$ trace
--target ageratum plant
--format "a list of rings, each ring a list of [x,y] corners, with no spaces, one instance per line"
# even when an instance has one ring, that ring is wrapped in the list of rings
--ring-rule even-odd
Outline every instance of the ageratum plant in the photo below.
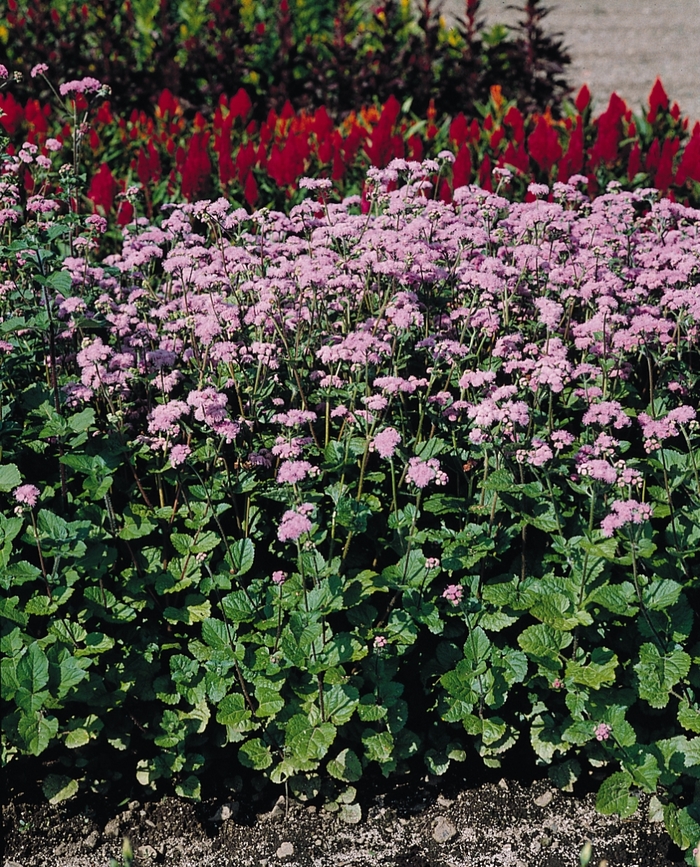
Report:
[[[591,202],[570,183],[529,188],[536,200],[522,205],[470,185],[457,191],[452,205],[429,198],[440,164],[396,161],[385,170],[370,169],[370,210],[363,214],[357,197],[324,204],[329,181],[305,180],[312,199],[284,214],[233,209],[224,199],[172,206],[158,226],[142,218],[125,230],[122,251],[95,262],[93,235],[103,224],[76,225],[66,249],[64,219],[46,198],[22,214],[11,172],[3,182],[1,493],[4,760],[22,763],[30,755],[61,760],[67,771],[47,778],[46,793],[57,800],[85,787],[104,792],[116,763],[145,786],[173,785],[178,793],[198,798],[203,773],[214,765],[256,773],[311,798],[332,778],[349,817],[357,819],[353,783],[377,769],[387,775],[420,765],[439,775],[454,761],[498,765],[516,743],[529,746],[557,784],[568,790],[590,766],[604,769],[597,807],[630,817],[644,791],[678,845],[690,851],[700,837],[697,784],[700,773],[700,649],[697,620],[700,531],[698,421],[699,212],[644,193],[609,192]]]

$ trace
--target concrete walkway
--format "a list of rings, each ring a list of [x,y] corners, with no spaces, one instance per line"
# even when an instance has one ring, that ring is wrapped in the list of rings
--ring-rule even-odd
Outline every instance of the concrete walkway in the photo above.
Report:
[[[549,0],[552,11],[545,21],[549,30],[562,32],[573,61],[569,78],[576,87],[586,82],[593,93],[596,111],[604,109],[612,92],[616,91],[637,112],[646,100],[656,77],[660,75],[671,101],[677,101],[683,112],[693,120],[700,120],[700,0],[571,0]],[[519,0],[482,0],[482,13],[488,24],[501,23],[514,24],[520,15],[506,7],[519,4]],[[443,12],[448,22],[454,14],[464,15],[464,0],[444,0]]]

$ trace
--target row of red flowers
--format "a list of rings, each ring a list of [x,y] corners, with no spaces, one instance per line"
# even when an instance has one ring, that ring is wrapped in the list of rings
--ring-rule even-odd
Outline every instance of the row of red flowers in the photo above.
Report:
[[[282,208],[292,200],[301,176],[330,177],[341,194],[358,193],[367,165],[386,166],[392,158],[423,159],[446,149],[456,156],[449,172],[440,180],[437,195],[449,202],[455,188],[473,182],[491,190],[493,168],[509,168],[514,174],[515,195],[524,195],[529,182],[565,181],[575,174],[586,175],[592,196],[614,179],[632,187],[655,187],[666,195],[694,205],[700,204],[700,122],[690,131],[676,103],[672,106],[658,79],[650,94],[648,112],[638,118],[617,94],[613,94],[605,111],[593,119],[588,88],[584,86],[564,117],[556,120],[549,112],[525,117],[515,104],[505,102],[498,86],[493,87],[482,117],[469,119],[462,114],[440,121],[432,109],[424,119],[409,118],[395,99],[350,115],[337,127],[323,107],[312,113],[296,112],[288,103],[279,115],[272,111],[262,125],[248,119],[253,105],[243,89],[230,98],[223,96],[211,118],[198,112],[188,119],[182,105],[166,90],[161,93],[153,115],[134,112],[128,119],[115,117],[108,102],[103,102],[83,138],[82,155],[91,177],[87,195],[93,206],[109,214],[117,210],[119,223],[129,222],[134,210],[117,194],[137,182],[142,187],[148,216],[162,202],[226,196],[254,207],[267,204]],[[17,144],[25,139],[46,152],[46,139],[70,142],[72,130],[36,99],[21,105],[10,94],[0,95],[1,123]],[[35,180],[27,169],[25,183],[31,192]]]

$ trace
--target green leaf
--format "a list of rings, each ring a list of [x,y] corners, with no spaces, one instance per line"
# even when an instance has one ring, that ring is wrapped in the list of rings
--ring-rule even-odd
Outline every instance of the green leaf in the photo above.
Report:
[[[235,623],[247,622],[254,618],[255,614],[251,601],[244,590],[236,590],[224,597],[222,601],[223,610],[229,620]]]
[[[623,762],[623,769],[629,773],[632,777],[635,785],[642,789],[646,793],[652,794],[656,791],[660,773],[657,757],[640,747],[631,760]]]
[[[362,818],[362,810],[360,805],[356,803],[349,804],[343,803],[340,807],[338,815],[339,819],[346,824],[358,824]]]
[[[689,849],[697,845],[700,840],[700,825],[690,813],[690,808],[679,809],[673,804],[666,804],[664,808],[664,819],[667,831],[675,844],[683,849]]]
[[[238,728],[246,724],[251,716],[251,711],[246,705],[244,696],[240,694],[229,694],[222,699],[217,708],[216,721],[222,724],[234,728]]]
[[[58,691],[58,697],[63,698],[68,695],[72,688],[76,686],[88,676],[86,671],[74,656],[67,656],[60,662],[60,685]]]
[[[187,798],[198,801],[201,800],[201,784],[199,778],[194,775],[190,775],[175,785],[175,791],[180,797]]]
[[[568,660],[566,668],[566,677],[571,678],[574,683],[589,687],[596,690],[605,685],[611,685],[615,680],[618,658],[612,651],[608,651],[597,647],[592,654],[591,661],[586,665],[573,660]]]
[[[38,693],[48,684],[49,674],[49,664],[46,655],[37,642],[32,642],[26,652],[17,665],[17,677],[20,685],[32,694]]]
[[[20,485],[22,480],[18,469],[15,464],[0,465],[0,491],[8,492]]]
[[[488,476],[484,485],[485,490],[492,491],[506,492],[515,488],[514,479],[510,471],[504,469],[500,469],[494,471]]]
[[[91,408],[87,408],[73,415],[68,418],[68,423],[71,429],[77,433],[85,431],[95,424],[95,410]]]
[[[47,539],[54,541],[62,541],[68,538],[68,524],[64,519],[53,513],[45,509],[41,509],[38,514],[37,519],[37,526],[40,534]]]
[[[696,734],[700,734],[700,710],[697,708],[691,708],[687,699],[683,699],[680,703],[678,711],[678,721],[683,728]]]
[[[67,298],[72,295],[72,279],[70,274],[65,271],[55,271],[50,274],[46,280],[46,284]]]
[[[65,746],[70,749],[78,748],[90,742],[90,736],[87,730],[83,728],[78,728],[68,732],[65,739]]]
[[[626,771],[620,771],[613,774],[602,783],[596,798],[596,807],[599,812],[605,815],[618,814],[623,818],[628,818],[636,812],[638,804],[637,799],[630,794],[630,788],[633,783],[633,777]]]
[[[239,749],[239,759],[244,766],[257,770],[263,770],[271,765],[273,760],[270,748],[259,738],[255,738],[244,743]]]
[[[347,684],[334,684],[329,689],[324,687],[324,707],[326,718],[335,725],[339,726],[349,722],[354,713],[359,701],[359,693],[356,688]]]
[[[275,716],[285,705],[285,700],[281,697],[279,689],[267,687],[256,687],[255,691],[255,695],[258,705],[256,712],[256,716]]]
[[[683,587],[678,582],[668,579],[659,579],[652,582],[648,587],[644,588],[642,595],[645,604],[648,609],[658,611],[671,607],[677,602]]]
[[[689,673],[691,659],[689,655],[678,648],[662,656],[655,644],[645,642],[640,649],[640,661],[633,667],[639,679],[639,695],[653,707],[662,708],[668,704],[670,690]]]
[[[305,715],[297,714],[288,723],[285,739],[287,745],[295,757],[315,762],[323,758],[334,741],[336,734],[336,727],[327,721],[313,726]]]
[[[362,766],[359,759],[354,751],[350,749],[344,749],[335,758],[328,761],[327,765],[327,769],[330,775],[337,779],[349,782],[354,782],[359,780],[362,775]]]
[[[600,605],[615,614],[625,616],[632,616],[638,611],[635,604],[636,594],[632,582],[624,582],[618,585],[612,585],[608,584],[595,589],[588,597],[587,604],[592,603]]]
[[[77,781],[65,775],[49,774],[42,784],[42,791],[51,804],[56,804],[69,799],[78,793],[79,785]]]
[[[218,650],[224,650],[230,648],[230,641],[226,625],[223,621],[213,618],[207,618],[202,623],[202,639],[208,646]]]
[[[255,553],[254,544],[250,538],[235,540],[230,546],[230,557],[226,559],[230,562],[230,566],[236,574],[238,578],[247,573],[253,565]]]
[[[536,660],[549,663],[548,667],[552,667],[550,663],[558,663],[561,651],[570,644],[573,638],[570,632],[563,632],[555,629],[545,624],[538,624],[529,627],[518,636],[518,643],[523,651]]]
[[[18,732],[24,741],[27,750],[30,754],[38,756],[47,748],[53,737],[57,734],[59,724],[57,718],[50,716],[45,716],[41,713],[34,712],[21,717],[17,725]]]
[[[365,749],[365,753],[368,760],[377,762],[383,764],[390,761],[392,756],[394,742],[391,733],[387,731],[377,733],[368,729],[363,732],[362,739]]]

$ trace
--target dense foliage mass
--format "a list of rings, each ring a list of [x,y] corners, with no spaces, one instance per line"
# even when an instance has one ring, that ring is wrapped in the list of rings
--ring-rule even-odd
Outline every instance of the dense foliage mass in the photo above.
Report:
[[[570,90],[563,74],[569,59],[558,36],[550,36],[543,27],[547,12],[540,0],[522,2],[522,23],[512,31],[499,25],[486,32],[479,16],[480,0],[465,0],[463,18],[456,27],[447,28],[430,0],[415,5],[405,0],[386,0],[376,5],[350,0],[142,0],[128,4],[121,0],[103,0],[98,4],[81,4],[68,0],[8,0],[8,13],[0,34],[9,67],[23,71],[27,83],[34,65],[44,62],[70,79],[91,75],[112,87],[114,104],[119,113],[146,109],[164,88],[199,110],[213,110],[221,94],[231,95],[244,86],[253,97],[255,119],[263,121],[271,109],[280,112],[288,99],[296,109],[325,107],[336,119],[377,100],[410,100],[418,113],[425,114],[432,99],[439,113],[474,112],[476,103],[486,101],[490,85],[500,83],[508,99],[516,99],[525,111],[557,107]]]
[[[590,765],[610,771],[597,796],[601,811],[632,815],[639,790],[652,794],[652,810],[684,849],[700,839],[700,814],[694,793],[700,771],[699,666],[700,483],[698,422],[699,212],[646,192],[624,193],[614,183],[592,203],[578,188],[584,177],[528,190],[533,201],[519,204],[472,185],[458,188],[450,204],[426,197],[453,155],[442,154],[443,164],[399,161],[369,172],[365,208],[359,196],[324,203],[331,180],[304,179],[313,198],[283,213],[237,209],[222,198],[172,206],[159,226],[143,218],[125,229],[122,249],[99,262],[93,256],[105,219],[76,216],[73,169],[63,171],[61,195],[20,201],[21,160],[11,160],[2,182],[1,387],[0,546],[5,760],[36,754],[61,760],[65,770],[46,779],[46,793],[59,800],[86,786],[102,792],[120,768],[150,787],[172,779],[177,792],[197,797],[202,773],[214,764],[247,769],[312,797],[332,778],[343,810],[353,815],[353,783],[376,768],[387,774],[420,764],[440,775],[453,762],[480,760],[495,767],[515,744],[528,745],[559,786],[569,789]]]

